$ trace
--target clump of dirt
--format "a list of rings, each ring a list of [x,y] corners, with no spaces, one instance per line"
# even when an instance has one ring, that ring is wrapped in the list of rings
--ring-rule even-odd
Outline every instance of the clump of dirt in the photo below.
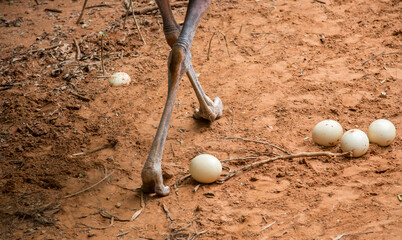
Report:
[[[146,44],[142,41],[131,16],[124,22],[127,2],[90,0],[81,22],[76,24],[84,1],[15,1],[0,1],[0,192],[0,239],[109,239],[113,238],[182,239],[275,239],[337,239],[349,237],[355,239],[400,239],[400,219],[401,145],[401,52],[400,1],[244,1],[212,1],[196,33],[192,47],[192,62],[207,95],[212,98],[219,95],[224,105],[223,117],[212,123],[194,120],[191,115],[198,104],[187,78],[182,80],[177,98],[163,157],[164,182],[171,187],[171,194],[164,198],[143,194],[135,188],[141,185],[141,171],[156,132],[167,94],[167,63],[169,48],[164,39],[162,20],[152,1],[136,1],[137,19]],[[312,152],[341,152],[339,146],[325,148],[312,143],[311,132],[315,124],[324,119],[336,119],[346,130],[357,128],[366,131],[371,122],[380,118],[390,119],[397,127],[397,137],[390,146],[382,147],[371,143],[368,153],[359,158],[318,156],[276,160],[248,169],[244,167],[254,162],[289,153]],[[191,158],[201,153],[213,154],[222,161],[225,174],[239,168],[246,169],[220,184],[199,185],[187,175]],[[129,86],[113,88],[108,85],[107,76],[120,71],[127,72],[133,80]],[[173,0],[174,12],[177,22],[182,23],[185,16],[185,4]],[[88,189],[67,199],[63,197]]]

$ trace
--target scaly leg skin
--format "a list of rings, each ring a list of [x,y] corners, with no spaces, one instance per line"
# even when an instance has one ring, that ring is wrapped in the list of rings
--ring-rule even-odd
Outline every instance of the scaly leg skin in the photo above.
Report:
[[[165,143],[170,121],[179,84],[183,74],[186,70],[184,62],[185,56],[185,52],[180,46],[175,44],[169,56],[168,69],[168,95],[167,99],[160,123],[149,154],[143,169],[142,172],[142,182],[143,180],[142,191],[152,193],[154,192],[161,196],[167,196],[170,191],[169,187],[163,185],[163,180],[161,168],[161,164],[164,145]]]
[[[212,102],[210,98],[206,95],[200,85],[197,77],[192,67],[190,61],[190,67],[187,73],[188,78],[189,78],[200,104],[200,108],[199,109],[195,109],[194,116],[195,119],[200,119],[202,118],[211,121],[211,122],[215,120],[220,118],[222,116],[223,106],[222,102],[219,97],[215,97],[214,101]]]
[[[202,16],[208,7],[210,0],[190,0],[187,11],[182,31],[174,20],[168,0],[156,0],[162,15],[165,36],[168,43],[172,48],[169,58],[168,65],[168,95],[160,123],[149,154],[141,174],[143,183],[142,188],[143,192],[156,193],[161,196],[167,196],[170,191],[169,186],[164,186],[163,181],[161,167],[162,155],[177,92],[180,81],[184,73],[188,75],[192,85],[200,102],[200,110],[196,110],[195,118],[204,118],[212,121],[222,116],[222,103],[219,98],[215,98],[214,103],[205,95],[199,83],[191,64],[191,58],[190,49],[193,38]]]

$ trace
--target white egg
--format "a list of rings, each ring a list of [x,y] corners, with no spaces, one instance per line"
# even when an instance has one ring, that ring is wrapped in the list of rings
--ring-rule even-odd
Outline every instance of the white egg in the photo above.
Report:
[[[123,72],[117,72],[112,75],[109,80],[109,85],[113,87],[119,86],[122,85],[127,85],[131,82],[131,78],[130,77],[127,73]]]
[[[390,145],[395,138],[396,134],[396,130],[395,127],[391,121],[384,119],[379,119],[373,122],[372,122],[368,129],[368,135],[370,142],[376,143],[381,146],[386,146]]]
[[[343,134],[340,145],[343,152],[352,152],[352,156],[354,157],[358,157],[364,155],[367,151],[369,147],[369,140],[367,136],[363,131],[356,129],[352,129],[346,132]]]
[[[312,137],[314,142],[320,145],[327,146],[334,146],[338,144],[341,138],[343,133],[343,129],[342,127],[337,121],[333,120],[326,120],[319,122],[313,129],[312,133]]]
[[[211,183],[217,180],[220,176],[222,172],[222,166],[220,161],[215,157],[211,155],[207,154],[202,154],[197,156],[191,161],[190,166],[190,173],[193,178],[197,181],[201,183]]]

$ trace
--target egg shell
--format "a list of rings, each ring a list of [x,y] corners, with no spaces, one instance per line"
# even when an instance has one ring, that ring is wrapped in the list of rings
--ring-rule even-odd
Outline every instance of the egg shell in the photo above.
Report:
[[[375,143],[381,146],[387,146],[391,144],[395,138],[396,136],[396,129],[392,122],[388,120],[384,119],[379,119],[371,123],[368,129],[368,137],[370,141],[371,142]]]
[[[333,120],[326,120],[319,122],[313,129],[312,133],[312,137],[314,142],[320,145],[327,146],[334,146],[338,144],[343,134],[343,129],[342,127],[337,121]]]
[[[191,161],[190,166],[190,173],[193,178],[197,181],[201,183],[211,183],[217,180],[220,176],[222,172],[222,166],[219,160],[215,157],[211,155],[207,154],[202,154],[197,156]]]
[[[130,77],[127,73],[123,72],[116,72],[118,73],[114,73],[109,79],[109,85],[113,87],[116,87],[122,85],[127,85],[131,82],[131,78]]]
[[[352,152],[352,156],[355,157],[359,157],[363,155],[368,151],[369,145],[369,140],[366,134],[362,131],[358,129],[352,129],[346,132],[343,134],[340,145],[343,152]]]

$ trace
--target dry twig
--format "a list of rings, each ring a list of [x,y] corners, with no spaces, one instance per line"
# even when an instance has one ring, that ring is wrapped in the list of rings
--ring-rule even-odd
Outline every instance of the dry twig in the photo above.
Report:
[[[103,209],[99,211],[99,213],[102,217],[110,219],[114,218],[115,221],[125,222],[129,222],[131,220],[129,219],[122,219],[111,213],[104,209]]]
[[[224,160],[220,161],[222,162],[226,162],[235,161],[242,160],[255,159],[260,157],[262,156],[256,155],[251,155],[247,156],[239,158],[231,158]]]
[[[44,11],[52,12],[57,13],[62,13],[62,10],[50,8],[45,8]]]
[[[73,39],[76,49],[76,60],[80,60],[81,58],[81,53],[79,45],[76,39],[74,37]]]
[[[150,12],[158,10],[158,7],[156,6],[153,6],[149,7],[145,7],[141,9],[134,10],[134,13],[137,14],[141,15],[146,14]],[[175,8],[184,7],[188,5],[188,2],[186,1],[179,1],[181,2],[176,2],[170,3],[172,9]],[[129,15],[133,14],[130,11]],[[125,15],[121,16],[124,17],[124,16]]]
[[[111,140],[110,142],[99,147],[97,147],[93,149],[86,151],[78,153],[72,154],[73,157],[83,155],[89,154],[108,148],[112,148],[117,144],[117,140]]]
[[[162,208],[166,214],[167,218],[171,221],[174,221],[170,215],[170,212],[164,203],[162,203]]]
[[[87,102],[91,101],[91,99],[79,94],[72,91],[70,91],[71,94],[77,97],[82,100]]]
[[[131,232],[132,231],[128,231],[124,232],[117,234],[116,238],[117,237],[121,237]]]
[[[248,142],[252,142],[266,145],[270,146],[279,150],[289,155],[292,154],[286,150],[274,145],[273,144],[261,141],[247,139],[243,138],[235,137],[221,137],[221,139],[232,140],[240,140]]]
[[[89,0],[85,0],[83,6],[79,17],[76,23],[76,24],[80,24],[82,17],[84,13],[84,11],[86,7],[87,1]]]
[[[16,85],[12,84],[3,84],[5,85],[0,85],[0,91],[7,90],[12,88]]]
[[[265,230],[275,224],[277,221],[275,221],[271,223],[264,227],[261,231],[261,232]]]
[[[137,22],[137,20],[135,16],[134,7],[132,1],[133,0],[129,0],[130,2],[129,10],[127,10],[128,12],[131,8],[133,18],[138,32],[142,41],[144,44],[145,46],[146,44],[146,43],[142,34],[140,30],[139,26]]]
[[[219,31],[215,31],[211,37],[210,42],[209,40],[209,44],[207,56],[207,60],[208,60],[210,59],[210,55],[211,45],[213,38],[218,33],[222,35],[225,41],[227,52],[230,58],[230,54],[227,41],[225,34]]]
[[[55,48],[58,48],[56,47],[60,46],[60,44],[58,44],[45,48],[40,49],[29,51],[28,52],[28,53],[32,53],[31,54],[36,52],[40,52],[48,50]]]
[[[185,176],[184,177],[176,181],[173,185],[174,186],[178,186],[182,184],[185,180],[191,177],[191,174],[189,174]]]
[[[140,209],[135,212],[134,213],[130,219],[130,221],[134,221],[135,219],[139,217],[139,216],[143,210],[145,208],[142,208]]]
[[[350,234],[341,234],[334,238],[333,240],[339,240],[344,237],[351,236],[353,236],[360,235],[373,233],[373,231],[368,231],[370,232],[365,232]]]
[[[89,187],[72,194],[62,197],[65,199],[65,198],[69,198],[80,194],[89,190],[93,188],[107,179],[115,172],[113,170],[112,172],[96,183]]]
[[[363,65],[377,57],[378,57],[385,54],[385,52],[382,52],[382,53],[375,55],[374,55],[370,58],[367,60],[363,61],[361,65],[363,66]]]
[[[104,34],[105,33],[101,32],[101,62],[102,74],[105,75],[104,61],[103,58],[103,40]]]
[[[373,56],[367,60],[363,61],[361,65],[363,66],[363,65],[372,60],[375,58],[376,58],[383,55],[399,54],[400,56],[402,53],[402,52],[395,52],[387,53],[383,52],[379,54]]]
[[[194,234],[194,235],[191,239],[191,240],[195,240],[196,239],[201,235],[207,232],[209,230],[203,230],[205,231],[198,232]]]
[[[275,157],[266,159],[256,162],[250,164],[240,168],[238,168],[234,170],[227,173],[227,176],[222,179],[217,180],[216,182],[221,184],[238,174],[240,172],[248,170],[254,167],[262,165],[266,163],[274,161],[280,159],[288,159],[304,157],[310,157],[325,156],[329,157],[350,156],[351,154],[350,152],[344,153],[321,152],[320,152],[303,152],[299,153],[280,156]]]
[[[88,9],[100,7],[106,7],[111,8],[115,5],[108,4],[106,3],[99,3],[101,4],[97,4],[91,5],[85,8]]]

